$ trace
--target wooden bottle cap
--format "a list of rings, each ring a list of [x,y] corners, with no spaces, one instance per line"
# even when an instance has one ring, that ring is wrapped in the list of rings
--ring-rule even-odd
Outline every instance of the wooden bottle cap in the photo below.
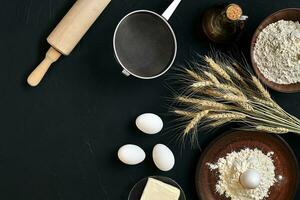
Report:
[[[229,4],[226,8],[226,17],[229,19],[234,21],[240,19],[240,18],[242,15],[242,10],[240,6],[236,4]]]

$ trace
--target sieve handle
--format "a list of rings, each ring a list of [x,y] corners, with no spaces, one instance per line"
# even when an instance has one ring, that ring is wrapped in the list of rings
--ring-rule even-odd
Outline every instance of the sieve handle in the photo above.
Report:
[[[181,1],[182,0],[174,0],[171,4],[165,11],[162,15],[166,20],[169,20],[172,15],[178,6]]]
[[[126,76],[130,76],[130,74],[127,70],[123,69],[122,74]]]

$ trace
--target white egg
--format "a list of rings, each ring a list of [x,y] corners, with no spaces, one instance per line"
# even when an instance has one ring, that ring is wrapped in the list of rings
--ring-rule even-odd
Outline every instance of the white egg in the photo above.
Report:
[[[161,118],[157,115],[152,113],[146,113],[137,117],[136,121],[136,125],[138,128],[138,129],[147,134],[155,134],[161,131],[163,127],[163,122]]]
[[[175,159],[173,154],[171,150],[166,146],[162,144],[158,144],[154,146],[152,153],[153,160],[155,164],[157,167],[158,168],[163,171],[168,171],[172,169],[175,163]]]
[[[260,173],[256,170],[252,169],[249,169],[242,173],[240,177],[240,182],[243,186],[244,188],[249,189],[255,189],[260,183],[261,177]]]
[[[145,159],[146,155],[143,149],[136,145],[130,144],[129,144],[122,146],[118,151],[118,158],[124,163],[130,165],[135,165],[140,163]]]

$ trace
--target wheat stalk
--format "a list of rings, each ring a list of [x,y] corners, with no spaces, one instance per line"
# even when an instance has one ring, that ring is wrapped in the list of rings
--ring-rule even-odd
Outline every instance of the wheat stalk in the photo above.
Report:
[[[181,103],[180,108],[174,111],[178,116],[184,118],[187,123],[183,128],[184,137],[190,135],[192,138],[196,138],[194,133],[198,126],[205,128],[216,128],[230,122],[243,122],[245,127],[240,127],[243,129],[257,131],[262,131],[279,134],[292,132],[300,134],[300,120],[285,111],[272,99],[270,94],[261,83],[258,78],[253,75],[247,64],[244,66],[238,65],[236,60],[224,54],[218,54],[216,59],[205,56],[203,59],[207,65],[204,66],[195,62],[195,67],[202,67],[198,70],[185,70],[187,76],[194,79],[192,84],[188,83],[187,87],[192,88],[192,92],[189,90],[184,90],[176,100]]]

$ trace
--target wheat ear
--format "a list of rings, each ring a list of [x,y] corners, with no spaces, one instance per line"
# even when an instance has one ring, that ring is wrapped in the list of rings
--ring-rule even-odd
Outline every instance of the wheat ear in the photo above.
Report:
[[[184,116],[189,118],[193,118],[197,113],[185,111],[179,110],[174,110],[174,114],[175,113],[178,115]]]
[[[204,79],[195,72],[191,70],[187,69],[186,70],[187,74],[188,74],[193,78],[198,81],[203,81]]]
[[[199,82],[194,83],[193,82],[192,87],[196,88],[200,88],[212,86],[226,91],[226,90],[234,93],[238,95],[244,96],[244,93],[243,95],[242,91],[235,87],[228,84],[215,83],[210,81],[201,81]]]
[[[211,89],[208,89],[204,90],[199,90],[200,93],[213,97],[221,97],[225,94],[224,93]]]
[[[222,89],[226,91],[226,90],[234,93],[238,95],[244,96],[243,92],[237,88],[228,84],[215,84],[216,87],[220,89]]]
[[[185,129],[184,132],[185,135],[189,133],[191,130],[195,128],[202,118],[206,116],[209,112],[208,110],[204,110],[204,111],[199,112],[188,124]]]
[[[261,93],[263,97],[268,98],[266,99],[271,99],[271,97],[269,93],[264,87],[258,79],[253,75],[252,76],[252,80],[255,85]]]
[[[219,74],[220,76],[229,81],[231,81],[231,80],[230,76],[226,73],[226,71],[219,66],[212,58],[206,56],[205,59],[205,60],[213,70]]]
[[[223,120],[219,120],[215,122],[209,124],[210,127],[217,127],[225,124],[226,123],[227,123],[233,120],[234,119],[221,119]]]
[[[272,127],[260,125],[256,127],[257,130],[262,131],[273,133],[281,134],[286,133],[290,132],[289,131],[288,129],[280,127]]]
[[[250,104],[246,103],[240,103],[240,104],[245,110],[250,111],[254,111],[254,109]]]
[[[212,73],[205,71],[204,73],[213,83],[218,84],[220,83],[218,80]]]
[[[199,99],[192,98],[180,96],[181,97],[177,97],[177,100],[180,102],[184,103],[188,103],[197,104],[199,100]]]
[[[200,81],[202,82],[197,82],[192,84],[192,87],[197,88],[201,88],[211,86],[214,84],[210,81]]]
[[[277,106],[274,104],[275,103],[269,100],[264,100],[260,98],[254,96],[253,99],[258,102],[265,105],[276,108]]]
[[[222,113],[218,114],[210,114],[207,118],[215,120],[221,120],[219,119],[225,120],[223,119],[228,120],[230,119],[231,120],[245,119],[246,117],[246,115],[241,113]]]
[[[224,99],[228,101],[230,101],[236,103],[246,103],[248,101],[246,97],[242,96],[238,96],[233,94],[226,94],[222,96],[223,98]]]
[[[193,98],[183,97],[178,97],[178,101],[185,103],[189,103],[198,105],[202,107],[207,108],[219,110],[227,110],[231,108],[230,106],[214,101],[210,100],[202,100]]]
[[[246,84],[242,77],[241,77],[239,73],[238,75],[238,72],[233,68],[228,66],[226,69],[230,72],[233,76],[234,77],[238,80],[244,84]]]
[[[236,103],[237,104],[244,108],[244,109],[248,111],[252,111],[254,110],[252,106],[248,103],[248,99],[244,96],[239,96],[231,94],[228,94],[221,96],[226,100],[230,102]]]

